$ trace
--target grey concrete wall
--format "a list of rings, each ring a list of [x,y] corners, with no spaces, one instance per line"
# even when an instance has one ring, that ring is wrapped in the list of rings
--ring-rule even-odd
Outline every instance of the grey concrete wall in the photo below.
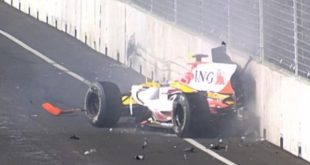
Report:
[[[186,64],[188,61],[188,55],[192,53],[205,53],[210,54],[210,48],[220,45],[218,43],[214,43],[210,40],[180,29],[133,7],[128,4],[113,0],[94,0],[90,1],[82,0],[55,0],[51,1],[45,0],[5,0],[8,4],[12,4],[16,8],[35,17],[44,22],[47,22],[52,26],[73,36],[85,43],[94,49],[115,59],[134,69],[148,77],[158,80],[169,80],[178,79],[186,70]],[[249,101],[249,109],[257,115],[261,136],[265,136],[266,140],[280,146],[280,138],[283,138],[284,149],[298,156],[298,147],[301,147],[301,157],[310,161],[310,130],[310,121],[308,118],[310,111],[308,107],[310,95],[310,83],[270,64],[262,64],[254,60],[250,64],[246,71],[246,75],[244,79],[247,90]],[[248,57],[245,53],[229,49],[229,55],[243,67]]]

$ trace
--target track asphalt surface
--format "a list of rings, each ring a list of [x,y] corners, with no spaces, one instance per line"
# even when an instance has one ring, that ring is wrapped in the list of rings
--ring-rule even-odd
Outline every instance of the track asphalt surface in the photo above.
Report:
[[[0,165],[17,165],[21,164],[28,165],[40,164],[55,165],[69,164],[82,165],[90,165],[109,164],[113,165],[136,164],[164,165],[169,164],[181,165],[190,164],[224,164],[202,151],[194,147],[193,152],[190,151],[193,146],[184,140],[175,136],[171,131],[158,129],[139,128],[128,118],[124,117],[115,128],[95,128],[90,125],[82,112],[58,117],[54,117],[42,110],[41,104],[48,101],[64,108],[79,108],[83,106],[84,95],[87,89],[87,85],[69,76],[31,53],[2,35],[0,35]],[[132,84],[143,82],[144,78],[135,72],[123,66],[106,56],[96,52],[70,36],[51,27],[0,2],[0,29],[12,35],[39,52],[47,56],[66,68],[90,81],[101,80],[107,80],[115,82],[123,92],[128,90]],[[259,141],[255,136],[244,136],[244,140],[237,134],[224,128],[217,131],[202,128],[201,133],[194,139],[208,149],[211,145],[216,145],[221,134],[223,142],[221,146],[227,146],[226,148],[212,149],[217,153],[237,164],[252,165],[273,165],[277,164],[286,165],[296,164],[301,165],[308,163],[291,155],[276,147],[266,142]],[[143,160],[137,160],[135,155],[144,155]],[[146,143],[145,147],[141,147]]]

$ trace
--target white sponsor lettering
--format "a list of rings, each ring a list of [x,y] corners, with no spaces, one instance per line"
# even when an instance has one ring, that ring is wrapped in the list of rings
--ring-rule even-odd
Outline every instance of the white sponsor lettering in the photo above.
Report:
[[[206,91],[220,92],[227,84],[230,80],[231,77],[236,70],[237,66],[234,64],[211,63],[210,63],[206,64],[201,64],[199,65],[192,71],[193,77],[189,84],[192,88],[199,90]]]

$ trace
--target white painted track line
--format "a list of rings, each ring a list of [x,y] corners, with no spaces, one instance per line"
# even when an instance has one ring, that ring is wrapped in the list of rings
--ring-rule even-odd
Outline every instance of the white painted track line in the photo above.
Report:
[[[236,165],[236,164],[222,156],[211,150],[206,148],[205,146],[199,143],[193,139],[187,138],[184,139],[184,140],[189,143],[196,147],[202,151],[217,159],[222,162],[228,165]]]
[[[22,47],[32,53],[46,62],[52,65],[56,68],[57,68],[62,71],[66,73],[76,79],[86,84],[86,85],[90,85],[92,83],[81,76],[73,72],[61,65],[57,63],[45,55],[32,48],[26,44],[19,40],[13,36],[1,30],[0,29],[0,34],[1,34],[9,39]]]
[[[65,67],[57,63],[45,55],[32,48],[18,39],[11,35],[1,30],[0,29],[0,34],[1,34],[9,39],[22,47],[32,53],[46,62],[52,65],[62,71],[66,73],[72,77],[86,84],[86,85],[90,85],[92,83],[81,76],[71,71]],[[208,149],[203,145],[199,143],[193,139],[187,138],[185,138],[184,141],[185,141],[199,149],[207,154],[228,165],[236,165],[236,164],[220,155],[213,151],[209,149]]]

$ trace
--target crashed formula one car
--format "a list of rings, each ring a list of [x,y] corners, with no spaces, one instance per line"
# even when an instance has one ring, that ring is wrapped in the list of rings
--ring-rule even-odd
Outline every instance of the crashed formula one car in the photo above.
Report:
[[[206,62],[202,60],[209,56],[202,54],[197,54],[192,56],[196,59],[191,65],[190,69],[180,81],[174,81],[164,84],[156,82],[147,82],[137,85],[133,85],[130,92],[122,95],[116,84],[109,82],[94,82],[86,93],[84,109],[87,117],[94,126],[103,127],[111,127],[116,124],[122,113],[122,111],[126,111],[137,118],[145,124],[153,126],[172,128],[177,135],[181,137],[188,136],[197,122],[204,121],[220,116],[232,116],[237,114],[242,107],[239,103],[241,99],[240,84],[237,70],[238,66],[232,62],[226,52],[226,47],[222,46],[217,48],[212,49],[212,62]],[[141,113],[146,115],[136,115]]]

